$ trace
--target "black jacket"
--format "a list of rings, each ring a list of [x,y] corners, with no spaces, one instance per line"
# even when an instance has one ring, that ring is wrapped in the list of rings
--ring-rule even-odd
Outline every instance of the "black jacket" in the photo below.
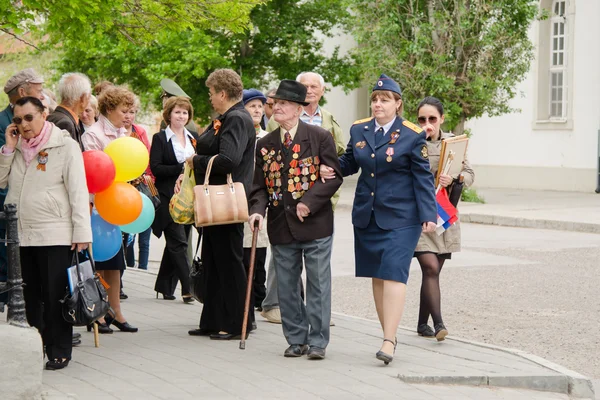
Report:
[[[82,151],[85,151],[81,140],[81,137],[84,131],[83,126],[81,122],[77,123],[72,115],[68,110],[63,107],[59,105],[47,118],[47,121],[51,122],[55,125],[61,129],[68,131],[73,139],[78,143]]]
[[[251,116],[245,109],[241,101],[233,106],[216,120],[221,124],[217,133],[215,129],[215,122],[199,136],[196,147],[197,155],[194,160],[194,169],[196,182],[200,184],[204,181],[206,169],[211,156],[218,155],[213,164],[210,180],[210,184],[218,185],[225,184],[227,174],[231,173],[234,182],[242,182],[247,197],[250,192],[253,178],[254,158],[254,151],[256,140],[256,131]]]
[[[153,136],[150,153],[150,168],[156,179],[155,186],[160,195],[161,204],[157,210],[152,229],[156,236],[160,237],[164,229],[172,220],[168,210],[171,197],[174,195],[174,187],[178,177],[183,171],[184,163],[178,163],[173,149],[172,142],[167,140],[166,132],[162,130]],[[198,136],[192,132],[190,132],[196,141]]]

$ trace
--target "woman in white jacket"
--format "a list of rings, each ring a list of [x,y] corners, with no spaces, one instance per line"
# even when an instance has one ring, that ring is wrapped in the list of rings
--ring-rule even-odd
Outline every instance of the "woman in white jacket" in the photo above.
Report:
[[[24,96],[15,103],[13,123],[6,128],[6,143],[0,151],[0,187],[9,187],[5,204],[17,204],[21,260],[26,306],[26,314],[29,324],[36,327],[41,334],[48,358],[45,369],[62,369],[70,363],[72,350],[72,326],[63,319],[59,300],[63,298],[68,284],[67,269],[71,264],[73,251],[81,251],[87,248],[92,239],[88,193],[82,155],[79,146],[67,132],[46,121],[44,106],[38,98]]]

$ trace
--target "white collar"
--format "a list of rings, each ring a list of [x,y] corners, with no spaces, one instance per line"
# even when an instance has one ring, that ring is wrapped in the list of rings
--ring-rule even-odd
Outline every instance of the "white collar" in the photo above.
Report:
[[[167,141],[171,140],[172,137],[175,136],[174,130],[173,132],[170,127],[170,126],[171,125],[167,126],[165,130]],[[184,127],[184,134],[188,136],[190,139],[191,140],[193,139],[193,135]]]
[[[391,120],[391,121],[384,125],[383,126],[378,124],[377,120],[375,120],[375,132],[376,132],[380,129],[378,128],[383,128],[384,132],[384,135],[387,134],[387,133],[392,126],[396,120],[396,118],[395,118]]]

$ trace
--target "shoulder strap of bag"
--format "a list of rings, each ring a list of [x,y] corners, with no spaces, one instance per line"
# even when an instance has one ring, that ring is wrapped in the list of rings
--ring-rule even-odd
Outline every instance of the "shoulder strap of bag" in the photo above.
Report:
[[[197,257],[200,247],[201,244],[202,234],[200,233],[198,238],[196,252],[195,251],[194,260]]]
[[[218,155],[218,154],[211,157],[208,163],[205,175],[204,186],[205,191],[209,190],[208,189],[210,173],[211,173],[212,167],[214,161]],[[233,185],[232,174],[230,173],[228,174],[227,175],[227,183],[231,186]]]

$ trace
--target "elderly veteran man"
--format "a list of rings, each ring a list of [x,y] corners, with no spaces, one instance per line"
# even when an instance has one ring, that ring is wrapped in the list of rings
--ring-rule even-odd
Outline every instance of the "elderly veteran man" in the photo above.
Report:
[[[339,163],[333,138],[327,130],[300,121],[300,115],[306,105],[306,87],[300,83],[290,80],[282,80],[274,96],[274,118],[281,126],[258,141],[253,186],[250,196],[250,227],[255,230],[255,221],[259,224],[258,229],[263,229],[263,221],[267,208],[269,216],[267,230],[277,273],[279,300],[284,334],[289,345],[284,353],[284,357],[299,357],[305,354],[312,359],[323,359],[329,342],[331,310],[331,252],[333,228],[333,213],[331,198],[343,182],[338,173],[337,180],[324,183],[318,179],[320,162],[339,170]],[[304,262],[306,266],[307,285],[305,306],[298,289]]]
[[[306,87],[307,91],[306,101],[308,104],[304,106],[300,118],[303,122],[312,125],[319,126],[329,131],[333,136],[336,146],[336,151],[339,157],[344,154],[346,146],[341,128],[331,113],[318,105],[325,91],[325,83],[324,79],[320,74],[313,72],[302,72],[297,76],[296,81],[300,82]],[[280,313],[278,307],[277,291],[276,280],[273,265],[273,260],[271,259],[268,270],[267,294],[263,302],[261,315],[270,322],[275,323],[281,323]],[[267,125],[266,131],[270,132],[276,129],[279,125],[273,117]],[[339,198],[339,191],[334,194],[331,200],[334,210]]]
[[[54,111],[47,117],[47,121],[54,123],[59,128],[67,131],[75,141],[77,141],[82,151],[84,150],[81,138],[84,131],[83,123],[81,122],[79,117],[86,108],[90,100],[92,88],[89,78],[83,74],[79,73],[67,73],[62,76],[58,84],[58,91],[61,101]]]
[[[22,97],[31,96],[44,100],[43,87],[44,79],[39,76],[31,67],[18,72],[8,79],[4,87],[4,91],[7,95],[9,100],[9,104],[0,114],[0,147],[5,144],[5,134],[6,128],[12,123],[14,103]],[[7,264],[6,247],[3,243],[0,247],[0,282],[5,282],[7,278]],[[3,210],[7,189],[0,189],[0,210]],[[0,312],[4,310],[4,304],[6,303],[8,294],[0,294]],[[4,238],[6,234],[5,227],[3,220],[0,224],[0,237]]]

